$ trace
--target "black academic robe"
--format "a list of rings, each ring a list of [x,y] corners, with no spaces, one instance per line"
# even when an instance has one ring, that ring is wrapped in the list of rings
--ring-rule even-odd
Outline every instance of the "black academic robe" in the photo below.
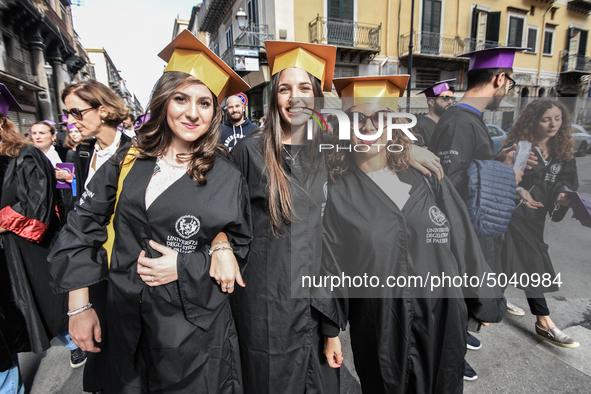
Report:
[[[213,168],[206,174],[207,185],[199,185],[186,174],[170,186],[146,210],[145,191],[155,169],[155,159],[137,159],[124,181],[114,217],[115,238],[109,270],[107,266],[107,252],[103,245],[107,237],[106,226],[115,207],[120,169],[110,162],[105,163],[94,176],[63,230],[50,256],[51,280],[54,290],[64,292],[92,285],[109,277],[106,309],[109,340],[112,386],[115,392],[129,393],[150,392],[185,393],[192,392],[215,393],[242,393],[240,362],[237,338],[228,298],[210,276],[209,245],[219,232],[226,232],[239,264],[243,266],[251,239],[251,230],[248,191],[242,175],[228,159],[218,154]],[[137,259],[143,249],[151,259],[160,255],[149,246],[150,239],[179,252],[177,263],[178,280],[161,286],[148,287],[137,274]]]
[[[321,327],[322,314],[332,315],[326,305],[311,298],[310,289],[300,289],[301,277],[320,266],[322,214],[326,198],[325,190],[327,175],[324,169],[310,171],[306,148],[293,147],[291,153],[296,159],[295,165],[283,151],[283,168],[291,178],[290,192],[294,209],[292,224],[283,223],[283,234],[279,237],[272,233],[268,208],[266,168],[262,152],[262,133],[255,131],[239,141],[231,152],[234,160],[241,169],[247,181],[251,200],[254,239],[244,276],[246,288],[237,288],[232,297],[232,308],[237,325],[241,352],[245,392],[249,394],[273,394],[277,393],[312,394],[339,393],[339,370],[329,366],[323,353],[324,342]]]
[[[49,341],[55,336],[67,329],[67,317],[68,295],[53,295],[49,283],[49,268],[46,262],[48,254],[55,240],[60,227],[56,211],[57,193],[55,187],[55,172],[46,156],[34,146],[24,146],[17,158],[11,159],[6,170],[3,183],[0,216],[0,227],[9,230],[1,235],[15,303],[25,318],[31,350],[37,354],[50,347]]]
[[[451,182],[465,200],[468,193],[468,178],[466,174],[469,165],[472,160],[494,160],[494,145],[487,128],[481,116],[474,111],[458,105],[454,105],[444,112],[436,127],[428,148],[440,158],[445,175]],[[479,240],[482,250],[489,265],[496,274],[502,272],[501,254],[502,244],[502,237],[486,237]]]
[[[397,174],[402,182],[412,185],[409,198],[401,210],[368,175],[356,167],[337,182],[331,184],[324,222],[323,249],[324,269],[334,275],[379,277],[379,282],[369,286],[353,287],[346,286],[340,290],[345,297],[343,310],[347,311],[356,371],[359,375],[364,393],[461,393],[463,388],[464,356],[466,348],[466,330],[469,315],[481,321],[498,322],[503,316],[506,304],[499,288],[459,288],[455,287],[437,288],[433,291],[412,286],[390,288],[386,284],[389,276],[420,276],[426,280],[428,275],[473,276],[480,278],[490,270],[482,254],[463,202],[449,181],[440,182],[433,176],[428,180],[413,168]]]
[[[433,119],[428,116],[424,116],[418,120],[416,125],[413,129],[414,134],[418,134],[420,137],[418,142],[417,140],[417,145],[428,147],[431,139],[435,130],[437,123]]]
[[[578,178],[575,158],[562,162],[549,158],[546,166],[539,152],[534,149],[538,162],[532,169],[526,169],[522,180],[519,186],[529,191],[533,199],[544,204],[544,208],[532,209],[528,208],[524,203],[517,202],[508,229],[503,250],[503,260],[506,264],[504,269],[510,279],[514,273],[519,278],[523,273],[528,274],[530,279],[532,274],[536,273],[540,275],[549,274],[552,283],[556,276],[548,250],[548,246],[544,240],[544,232],[547,215],[550,215],[553,221],[557,222],[562,220],[569,208],[561,205],[556,206],[555,202],[559,194],[565,190],[565,186],[574,191],[578,190]],[[528,291],[531,295],[559,291],[558,287],[554,282],[549,286],[533,286],[523,287],[518,279],[518,287]]]
[[[2,239],[0,236],[0,372],[3,372],[14,366],[11,355],[21,352],[26,352],[30,351],[30,345],[26,326],[26,322],[15,302],[10,279],[5,252],[2,243]],[[5,171],[12,158],[5,156],[0,156],[0,185],[3,183]],[[1,187],[0,189],[0,201],[1,199]]]

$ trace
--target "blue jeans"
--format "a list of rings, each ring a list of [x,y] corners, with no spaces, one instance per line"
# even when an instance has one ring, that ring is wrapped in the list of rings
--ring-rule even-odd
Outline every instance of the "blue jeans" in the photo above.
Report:
[[[15,365],[15,366],[3,372],[0,372],[0,394],[24,394],[24,386],[19,372],[18,359],[16,355],[12,355]]]
[[[76,349],[78,348],[75,344],[71,338],[69,333],[68,330],[65,331],[57,335],[57,338],[61,341],[62,341],[66,348],[71,351]]]

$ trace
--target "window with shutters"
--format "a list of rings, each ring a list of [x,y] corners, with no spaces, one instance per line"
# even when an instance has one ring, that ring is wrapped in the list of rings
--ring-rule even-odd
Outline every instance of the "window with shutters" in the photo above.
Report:
[[[328,0],[328,19],[326,27],[328,44],[343,46],[354,46],[355,28],[353,23],[354,19],[354,0]]]
[[[250,24],[254,25],[258,24],[258,9],[257,0],[247,0],[247,6],[248,20]]]
[[[328,18],[338,19],[342,20],[353,21],[354,19],[353,15],[354,9],[354,0],[328,0],[327,9],[328,7]]]
[[[472,13],[471,38],[473,39],[471,42],[470,51],[485,49],[499,46],[499,38],[500,26],[501,12],[493,12],[479,8],[478,6],[474,6]]]
[[[423,0],[423,10],[420,43],[421,53],[432,54],[439,54],[441,45],[441,27],[442,5],[442,0]]]
[[[527,41],[527,46],[526,44],[527,49],[526,52],[529,53],[537,53],[537,39],[538,35],[539,27],[535,26],[528,26]]]
[[[227,49],[232,47],[233,45],[233,40],[232,27],[230,24],[226,30],[225,34],[226,38],[226,47]]]
[[[507,40],[507,46],[514,47],[523,47],[524,36],[525,18],[520,15],[513,15],[509,14],[509,18]]]
[[[415,88],[417,89],[426,88],[439,81],[440,81],[440,72],[433,70],[422,70],[416,69],[416,77]]]
[[[544,34],[543,53],[545,55],[550,55],[550,57],[553,53],[554,35],[554,29],[552,28],[546,27]]]

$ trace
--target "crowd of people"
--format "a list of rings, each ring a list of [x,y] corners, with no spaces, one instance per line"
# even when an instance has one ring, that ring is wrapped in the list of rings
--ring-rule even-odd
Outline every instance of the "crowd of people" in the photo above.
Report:
[[[404,277],[440,272],[480,277],[484,273],[555,274],[543,236],[546,217],[561,221],[571,203],[564,192],[578,187],[567,108],[557,101],[543,98],[530,103],[520,114],[497,156],[481,116],[484,110],[494,110],[512,87],[513,50],[494,48],[469,54],[468,90],[456,105],[450,79],[425,89],[430,111],[409,134],[404,132],[408,119],[394,116],[409,79],[407,75],[334,78],[336,46],[270,41],[265,43],[272,78],[269,108],[260,127],[244,117],[244,105],[237,95],[250,87],[203,43],[185,29],[159,55],[168,65],[154,87],[147,113],[135,120],[122,100],[106,86],[93,80],[71,85],[61,93],[67,134],[63,145],[57,144],[55,123],[46,120],[34,123],[27,140],[7,118],[8,110],[20,108],[8,90],[0,84],[1,234],[0,393],[24,393],[18,367],[18,352],[43,352],[56,336],[71,350],[71,367],[84,366],[83,391],[101,393],[339,393],[343,356],[339,336],[349,323],[354,362],[364,393],[462,393],[464,380],[475,380],[476,373],[465,360],[466,349],[479,349],[479,340],[468,332],[470,319],[480,325],[500,322],[506,312],[523,316],[524,310],[505,301],[502,285],[442,287],[428,293],[407,286],[371,292],[340,285],[336,291],[300,286],[305,275]],[[473,226],[469,200],[473,175],[468,166],[474,160],[503,166],[516,207],[502,236],[481,236]],[[528,286],[524,289],[532,314],[537,315],[535,334],[554,345],[572,348],[580,345],[554,325],[543,294],[557,288]],[[323,107],[323,91],[331,91],[334,84],[349,122],[351,138],[339,141],[337,116],[308,130],[309,118]],[[522,140],[533,144],[525,170],[512,167],[517,147]],[[330,142],[335,149],[324,151],[317,147]],[[390,120],[398,127],[384,132]],[[227,120],[220,105],[225,100]]]

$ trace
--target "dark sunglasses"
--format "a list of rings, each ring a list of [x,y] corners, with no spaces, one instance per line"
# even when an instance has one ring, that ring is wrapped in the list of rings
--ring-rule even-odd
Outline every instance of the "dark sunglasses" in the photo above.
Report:
[[[352,130],[355,122],[354,114],[358,115],[357,121],[358,127],[358,131],[364,128],[368,119],[370,119],[373,125],[376,129],[379,128],[380,118],[382,118],[382,128],[386,126],[386,114],[392,111],[380,110],[382,111],[377,111],[372,114],[368,116],[360,112],[347,112],[347,116],[349,117]]]
[[[83,116],[83,113],[90,110],[95,109],[97,109],[93,107],[92,107],[85,109],[81,110],[77,108],[73,108],[70,110],[65,110],[67,109],[62,110],[63,114],[68,118],[71,114],[73,118],[77,120],[82,120]]]
[[[455,97],[451,96],[440,96],[437,98],[441,98],[443,100],[447,102],[451,101],[455,101]]]

